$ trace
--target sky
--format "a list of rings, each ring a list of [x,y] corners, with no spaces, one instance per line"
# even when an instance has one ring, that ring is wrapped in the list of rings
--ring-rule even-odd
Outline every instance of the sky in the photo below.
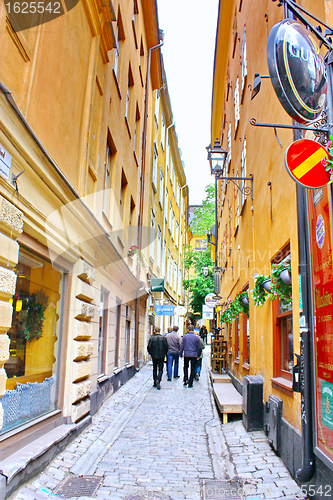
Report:
[[[189,192],[189,201],[190,205],[201,204],[205,196],[204,187],[213,182],[213,178],[210,174],[206,148],[210,142],[210,125],[214,54],[218,7],[218,0],[208,0],[204,2],[196,0],[157,0],[158,6],[159,26],[165,33],[164,44],[162,49],[169,91],[178,140],[178,145],[181,150]]]

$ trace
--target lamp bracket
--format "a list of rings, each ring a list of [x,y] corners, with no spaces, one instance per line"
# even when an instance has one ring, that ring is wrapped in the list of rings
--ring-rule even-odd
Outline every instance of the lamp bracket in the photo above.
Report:
[[[253,175],[251,174],[247,177],[237,177],[221,176],[217,174],[216,174],[215,178],[218,180],[224,180],[228,185],[231,181],[241,192],[241,193],[248,197],[250,194],[253,201]],[[251,185],[252,186],[245,186],[242,188],[238,183],[238,181],[250,181]]]
[[[261,123],[257,122],[255,118],[251,118],[250,123],[252,126],[273,128],[290,129],[299,130],[312,131],[318,140],[323,144],[327,143],[329,132],[333,128],[333,124],[327,122],[327,116],[324,111],[318,121],[312,122],[312,126],[289,125],[272,123]]]
[[[328,31],[327,36],[332,32],[332,28],[315,16],[308,11],[304,8],[299,5],[296,5],[293,0],[279,0],[278,6],[287,5],[290,10],[295,15],[297,19],[315,34],[322,44],[324,44],[326,48],[331,52],[333,49],[332,41],[327,39],[324,32],[324,36],[318,27],[314,27],[306,18],[303,13],[313,19],[317,22],[326,27]],[[273,0],[274,3],[277,0]]]
[[[214,273],[216,271],[225,271],[226,269],[226,268],[215,266],[213,269]]]

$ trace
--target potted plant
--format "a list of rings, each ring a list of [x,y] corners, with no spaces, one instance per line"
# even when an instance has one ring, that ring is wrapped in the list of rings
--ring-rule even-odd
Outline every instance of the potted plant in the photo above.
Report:
[[[267,299],[271,299],[272,297],[271,293],[268,293],[264,287],[263,288],[263,283],[267,283],[270,279],[269,276],[261,275],[257,274],[255,277],[255,281],[254,288],[251,292],[252,297],[256,306],[262,306],[265,302]]]
[[[290,262],[283,262],[273,265],[272,272],[272,292],[274,296],[279,296],[280,301],[283,305],[287,306],[291,305],[292,301],[292,294],[291,277],[290,270],[291,272]],[[283,280],[281,274],[286,278],[283,274],[285,270],[290,275],[290,280],[287,279]]]
[[[138,260],[141,265],[144,265],[144,257],[141,251],[136,245],[132,245],[129,249],[128,254],[128,256],[132,257],[135,255],[139,256],[138,257]]]
[[[249,315],[249,307],[248,290],[239,292],[234,300],[235,304],[239,311],[239,313],[246,313],[248,317]]]

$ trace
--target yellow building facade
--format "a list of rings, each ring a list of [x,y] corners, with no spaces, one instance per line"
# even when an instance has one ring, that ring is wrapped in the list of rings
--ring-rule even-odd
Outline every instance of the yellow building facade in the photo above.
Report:
[[[8,475],[6,494],[24,477],[24,471],[7,471],[10,455],[56,428],[61,443],[86,425],[105,399],[139,369],[146,359],[146,343],[149,330],[147,308],[149,285],[147,270],[149,260],[151,192],[151,154],[156,135],[154,120],[154,91],[163,86],[160,52],[162,41],[158,23],[157,6],[155,0],[102,2],[88,0],[77,4],[73,9],[49,22],[21,31],[14,28],[3,3],[0,7],[0,41],[2,62],[0,72],[0,343],[0,460],[3,477]],[[169,138],[179,185],[186,184],[175,139]],[[175,217],[181,225],[181,209],[174,204]],[[172,287],[172,297],[175,302],[183,295]],[[180,269],[180,252],[174,251],[174,259]],[[170,105],[166,103],[165,119],[170,121]]]
[[[265,128],[250,126],[251,117],[258,122],[292,125],[292,121],[279,103],[270,80],[262,79],[260,93],[251,101],[251,95],[255,73],[268,76],[266,49],[268,36],[273,26],[284,18],[284,11],[273,2],[264,3],[220,0],[219,17],[216,37],[211,124],[211,145],[218,138],[227,154],[225,175],[231,177],[253,177],[253,194],[246,195],[231,182],[218,180],[218,266],[222,267],[219,318],[240,292],[249,294],[249,314],[241,313],[230,323],[218,322],[228,343],[228,369],[236,387],[242,393],[244,376],[259,375],[263,382],[263,403],[267,403],[265,410],[265,423],[269,424],[269,414],[277,400],[281,411],[279,444],[273,443],[293,475],[302,466],[301,413],[301,398],[299,393],[293,391],[293,369],[296,364],[296,355],[300,355],[300,292],[298,276],[299,250],[296,185],[286,171],[284,157],[286,148],[294,141],[292,130]],[[292,306],[283,306],[276,297],[256,307],[252,296],[256,281],[260,275],[270,277],[275,265],[285,262],[290,263],[292,278]],[[319,18],[329,23],[331,2],[304,1],[298,3]],[[251,180],[236,183],[242,188],[251,186]]]

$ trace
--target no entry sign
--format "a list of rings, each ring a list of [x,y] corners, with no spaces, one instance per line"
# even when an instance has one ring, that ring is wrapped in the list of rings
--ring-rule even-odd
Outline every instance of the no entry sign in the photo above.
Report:
[[[291,144],[287,149],[285,155],[285,162],[287,170],[293,180],[308,188],[319,188],[329,183],[330,179],[330,174],[325,169],[321,162],[325,158],[329,157],[327,150],[319,143],[315,141],[307,139],[300,139]]]

